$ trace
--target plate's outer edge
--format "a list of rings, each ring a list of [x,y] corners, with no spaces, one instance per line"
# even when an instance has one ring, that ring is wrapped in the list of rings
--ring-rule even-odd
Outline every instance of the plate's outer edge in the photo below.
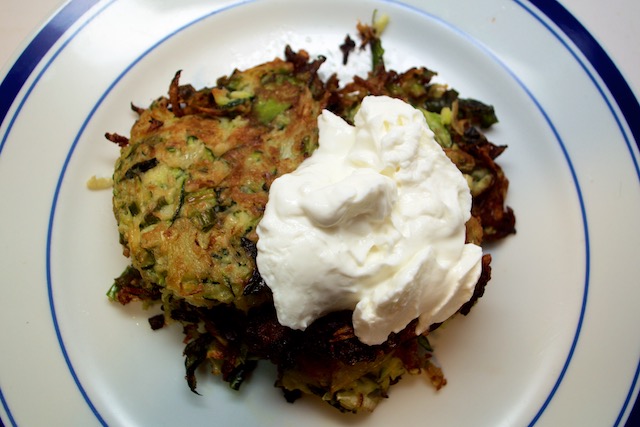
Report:
[[[640,148],[640,121],[637,120],[640,115],[640,103],[630,86],[618,68],[603,48],[585,27],[565,8],[555,0],[531,0],[525,1],[513,0],[524,8],[530,10],[525,4],[531,3],[556,24],[562,31],[575,45],[595,69],[604,82],[621,111],[629,127],[636,145]],[[635,163],[636,171],[640,170],[639,165]]]
[[[39,64],[55,44],[62,39],[65,33],[102,0],[69,0],[64,4],[45,22],[40,30],[34,34],[31,40],[2,77],[0,84],[0,126],[5,125],[5,118],[16,101],[23,87]],[[7,425],[18,426],[8,405],[0,383],[0,404],[6,415],[6,419],[0,418],[0,427]],[[11,127],[9,123],[5,136],[0,142],[0,156]]]
[[[555,0],[530,0],[526,1],[514,0],[518,4],[530,12],[533,16],[537,16],[528,5],[531,4],[547,17],[564,33],[586,58],[601,78],[614,99],[624,118],[633,136],[634,141],[627,141],[628,147],[637,172],[640,178],[640,168],[633,153],[633,142],[640,150],[640,104],[633,91],[613,61],[599,43],[583,25],[563,6]],[[626,398],[621,406],[619,414],[614,425],[621,426],[627,414],[628,416],[624,425],[631,427],[640,425],[640,399],[638,394],[640,370],[640,359],[639,361]],[[571,53],[575,55],[572,50],[568,48]],[[542,20],[541,24],[546,25]]]
[[[32,39],[10,67],[0,84],[0,125],[4,121],[11,107],[23,86],[36,67],[53,46],[75,22],[97,4],[101,0],[70,0],[65,4],[44,24],[42,28]],[[0,145],[1,154],[4,141]]]
[[[640,116],[640,103],[615,64],[593,36],[589,32],[571,13],[555,0],[532,0],[526,1],[512,0],[531,12],[531,4],[549,18],[575,45],[587,59],[600,76],[616,102],[634,138],[635,145],[640,145],[640,122],[634,119]],[[100,2],[100,0],[70,0],[57,11],[34,37],[10,68],[0,83],[0,125],[6,119],[8,113],[24,85],[43,58],[68,29]],[[620,425],[627,414],[626,426],[640,425],[640,401],[635,401],[632,410],[628,411],[637,395],[638,381],[640,373],[640,361],[626,399],[622,406],[615,426]],[[0,425],[4,426],[6,421],[11,425],[16,425],[0,386],[0,401],[7,416],[7,420],[0,419]],[[4,139],[0,144],[0,155],[4,144]]]

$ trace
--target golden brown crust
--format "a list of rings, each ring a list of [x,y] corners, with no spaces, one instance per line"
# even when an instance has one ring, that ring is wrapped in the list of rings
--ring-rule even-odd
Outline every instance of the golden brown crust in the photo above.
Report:
[[[255,261],[242,247],[243,237],[256,242],[255,227],[262,216],[267,200],[268,189],[275,178],[296,168],[316,148],[318,136],[316,118],[324,107],[328,97],[315,74],[316,62],[309,62],[306,53],[288,52],[289,62],[278,59],[220,79],[217,87],[198,90],[179,84],[180,71],[171,80],[168,98],[159,98],[147,109],[136,109],[140,115],[126,144],[118,137],[109,138],[123,146],[114,175],[114,209],[125,251],[148,285],[160,286],[177,298],[183,298],[196,306],[210,306],[218,303],[233,304],[244,310],[264,297],[246,296],[243,291],[255,270]]]

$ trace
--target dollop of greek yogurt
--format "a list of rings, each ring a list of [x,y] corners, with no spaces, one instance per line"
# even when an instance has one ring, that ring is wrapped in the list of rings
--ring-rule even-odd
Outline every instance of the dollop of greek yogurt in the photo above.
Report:
[[[466,180],[435,140],[422,112],[403,101],[384,96],[367,96],[363,101],[352,126],[327,110],[318,117],[319,148],[294,171],[276,179],[271,186],[264,216],[258,226],[257,261],[258,270],[272,291],[278,320],[282,325],[301,330],[323,315],[340,310],[353,310],[354,331],[359,340],[368,345],[381,344],[393,332],[400,331],[417,318],[416,334],[424,333],[432,324],[446,320],[470,299],[481,272],[482,250],[478,245],[465,243],[465,224],[470,217],[471,195]]]

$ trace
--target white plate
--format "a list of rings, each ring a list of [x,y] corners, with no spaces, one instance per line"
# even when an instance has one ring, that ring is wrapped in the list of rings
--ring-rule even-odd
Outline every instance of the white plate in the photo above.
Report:
[[[637,333],[640,266],[634,249],[640,233],[635,221],[640,211],[638,148],[640,126],[630,120],[640,107],[610,59],[572,16],[555,3],[499,0],[435,2],[370,0],[348,2],[284,0],[242,1],[74,0],[49,21],[9,71],[0,87],[0,194],[0,267],[3,289],[1,301],[0,419],[7,425],[238,425],[388,425],[396,421],[436,425],[623,425],[637,396],[640,343]],[[354,37],[356,21],[369,21],[374,8],[392,17],[383,38],[388,66],[400,70],[413,65],[428,65],[463,95],[494,104],[501,122],[488,134],[494,142],[510,146],[500,160],[511,182],[508,202],[516,211],[518,234],[491,248],[494,275],[485,295],[468,317],[458,319],[432,339],[449,384],[437,393],[421,378],[405,378],[371,416],[353,418],[308,398],[288,405],[273,386],[274,372],[266,363],[237,393],[209,374],[199,375],[199,396],[191,393],[185,383],[180,329],[150,331],[146,318],[151,314],[133,305],[124,308],[108,302],[104,293],[126,264],[118,244],[109,191],[90,192],[84,184],[91,175],[109,176],[119,150],[103,138],[105,131],[127,134],[134,118],[128,103],[144,105],[165,92],[176,69],[183,69],[182,81],[207,86],[236,67],[247,67],[281,54],[286,43],[329,58],[327,69],[340,60],[338,47],[348,32]]]

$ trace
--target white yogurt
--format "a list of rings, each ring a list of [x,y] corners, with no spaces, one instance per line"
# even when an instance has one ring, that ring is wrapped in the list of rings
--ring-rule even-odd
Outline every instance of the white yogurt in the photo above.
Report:
[[[419,319],[416,334],[422,333],[432,324],[446,320],[470,299],[481,271],[482,250],[479,246],[465,243],[465,223],[470,218],[471,196],[466,180],[435,140],[422,112],[397,99],[370,96],[364,99],[352,126],[334,114],[324,111],[318,119],[320,135],[319,148],[293,172],[280,177],[272,183],[264,216],[257,229],[259,236],[257,262],[259,271],[272,292],[279,322],[285,326],[303,330],[316,319],[330,312],[346,309],[353,310],[354,333],[363,343],[372,345],[384,342],[390,333],[402,331],[413,319]]]

